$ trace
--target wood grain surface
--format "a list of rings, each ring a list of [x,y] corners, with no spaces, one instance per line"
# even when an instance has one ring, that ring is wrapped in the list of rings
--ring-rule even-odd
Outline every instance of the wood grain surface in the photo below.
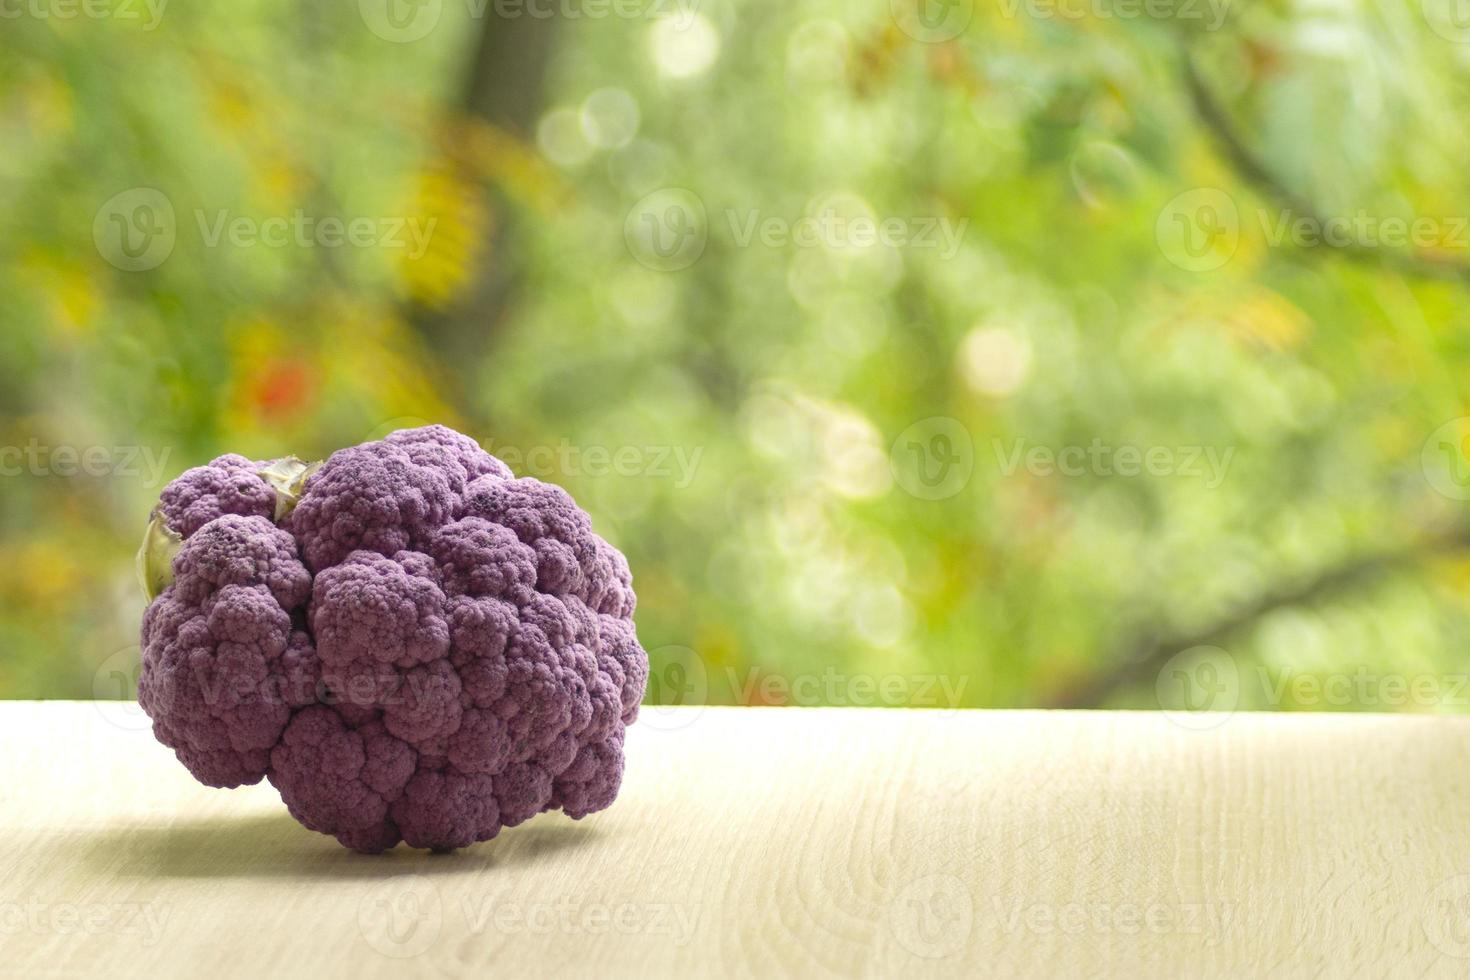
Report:
[[[358,856],[293,822],[268,784],[228,792],[200,787],[150,735],[135,706],[119,703],[1,703],[0,818],[8,845],[0,858],[0,974],[19,977],[784,976],[1470,977],[1470,720],[1360,715],[1236,715],[1199,731],[1159,714],[692,708],[647,711],[628,737],[628,776],[615,806],[580,822],[546,814],[485,844],[444,856],[399,849],[379,857]]]

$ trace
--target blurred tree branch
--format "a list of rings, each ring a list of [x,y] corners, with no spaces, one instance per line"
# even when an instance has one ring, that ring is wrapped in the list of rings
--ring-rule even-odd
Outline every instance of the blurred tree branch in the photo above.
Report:
[[[1058,694],[1046,706],[1056,708],[1092,708],[1102,706],[1111,696],[1134,685],[1150,682],[1174,655],[1198,646],[1222,646],[1269,614],[1292,606],[1306,606],[1355,589],[1369,586],[1392,574],[1414,568],[1439,555],[1470,549],[1470,525],[1459,525],[1425,535],[1409,546],[1355,557],[1322,571],[1305,582],[1264,593],[1220,621],[1199,630],[1170,634],[1158,630],[1132,639],[1117,656],[1109,658],[1112,669]]]
[[[1113,665],[1105,671],[1059,692],[1047,706],[1059,708],[1099,707],[1116,694],[1135,685],[1151,682],[1166,662],[1179,653],[1197,646],[1223,646],[1273,612],[1288,607],[1309,605],[1355,589],[1367,587],[1395,573],[1410,570],[1439,555],[1470,549],[1470,525],[1430,531],[1402,548],[1357,556],[1323,570],[1305,582],[1284,585],[1263,593],[1219,622],[1191,631],[1146,630],[1127,641],[1106,661]],[[1309,200],[1289,186],[1248,143],[1202,73],[1187,42],[1181,47],[1180,60],[1184,84],[1196,117],[1213,138],[1236,175],[1279,207],[1324,227],[1326,220]],[[1331,243],[1322,244],[1348,259],[1421,279],[1470,283],[1470,266],[1348,241]]]
[[[470,146],[472,130],[488,128],[527,145],[533,142],[536,123],[543,109],[545,81],[561,17],[497,17],[489,7],[482,17],[477,45],[470,60],[460,102],[444,132],[446,164],[482,196],[491,219],[486,239],[478,243],[468,281],[441,310],[418,302],[410,312],[410,320],[458,386],[455,402],[474,421],[478,415],[473,395],[475,374],[492,337],[514,297],[518,263],[513,259],[514,207],[506,192],[477,165],[477,148]]]
[[[1211,134],[1237,175],[1278,206],[1308,220],[1318,228],[1326,227],[1329,221],[1302,195],[1294,190],[1251,148],[1236,126],[1229,112],[1216,96],[1200,70],[1189,45],[1186,41],[1181,47],[1180,59],[1184,83],[1197,118]],[[1463,263],[1437,260],[1425,255],[1377,247],[1354,241],[1329,241],[1323,238],[1321,246],[1354,261],[1389,269],[1410,277],[1432,280],[1470,283],[1470,267]]]

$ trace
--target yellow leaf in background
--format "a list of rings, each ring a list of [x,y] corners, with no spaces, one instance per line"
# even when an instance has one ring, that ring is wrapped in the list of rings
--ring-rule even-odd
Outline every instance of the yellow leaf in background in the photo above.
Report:
[[[232,357],[237,363],[268,356],[279,350],[287,343],[288,335],[280,325],[263,315],[258,315],[228,327],[229,344]]]
[[[1450,281],[1470,267],[1470,227],[1462,216],[1465,212],[1463,203],[1457,201],[1458,193],[1445,193],[1449,188],[1434,188],[1415,206],[1415,215],[1404,217],[1402,225],[1391,229],[1385,217],[1382,230],[1384,239],[1394,237],[1398,240],[1383,251],[1401,249],[1426,266],[1441,268]]]
[[[34,610],[41,607],[48,608],[73,598],[78,590],[81,578],[79,566],[72,551],[62,542],[47,538],[33,538],[20,546],[9,561],[3,563],[3,571],[0,575],[0,590],[17,606]]]
[[[448,307],[477,274],[492,243],[497,220],[492,203],[497,197],[540,214],[553,210],[565,197],[567,190],[533,146],[483,120],[461,117],[446,123],[436,138],[439,148],[437,157],[430,161],[418,178],[412,197],[403,210],[433,228],[423,256],[401,258],[405,294],[428,309]]]
[[[318,316],[322,324],[321,350],[334,352],[319,359],[321,382],[329,398],[350,391],[352,400],[376,406],[369,411],[383,417],[416,416],[453,425],[460,421],[457,413],[444,398],[446,387],[436,372],[434,357],[423,349],[418,333],[393,311],[346,301],[333,303]]]
[[[441,161],[420,175],[415,202],[403,212],[415,215],[427,227],[432,226],[434,232],[428,237],[424,254],[417,257],[401,256],[400,265],[407,295],[429,309],[441,309],[449,305],[471,279],[480,263],[485,249],[489,248],[493,219],[483,187],[447,161]]]
[[[1216,327],[1239,348],[1278,352],[1299,347],[1312,331],[1314,324],[1311,317],[1288,299],[1272,290],[1247,281],[1242,281],[1206,292],[1191,293],[1183,297],[1171,296],[1165,299],[1161,327],[1166,330]]]
[[[1380,458],[1387,459],[1402,458],[1410,452],[1417,452],[1422,446],[1426,436],[1423,426],[1413,419],[1380,414],[1371,418],[1364,426],[1370,444],[1377,449]]]
[[[543,213],[556,209],[570,192],[536,148],[513,134],[478,119],[462,119],[458,125],[450,128],[446,136],[446,157],[458,160],[467,168],[466,172],[484,181],[518,204]]]
[[[859,42],[855,48],[851,77],[858,96],[872,95],[880,85],[884,84],[894,68],[897,52],[909,39],[901,32],[895,20],[889,18],[883,28],[866,41]]]
[[[976,15],[985,18],[983,31],[984,35],[1009,44],[1019,45],[1035,37],[1035,20],[1028,16],[1015,16],[1009,11],[1021,9],[999,3],[993,4],[979,3],[974,5]]]
[[[1263,287],[1254,287],[1219,318],[1229,337],[1243,346],[1252,346],[1275,351],[1296,348],[1310,332],[1312,325],[1311,317],[1279,293]]]
[[[62,79],[53,74],[37,74],[20,84],[16,92],[15,101],[19,110],[17,114],[26,129],[40,139],[56,138],[69,134],[74,126],[74,97],[72,91]],[[9,112],[0,112],[0,117],[7,116]]]
[[[680,580],[666,573],[664,569],[658,568],[640,576],[635,589],[640,597],[644,597],[643,601],[656,601],[665,608],[681,608],[688,605],[690,601],[688,590]]]
[[[237,134],[255,126],[256,114],[251,103],[250,95],[245,89],[215,75],[210,74],[203,76],[207,89],[208,118]]]
[[[697,650],[705,664],[711,670],[721,669],[732,663],[738,662],[741,656],[739,639],[726,624],[715,622],[702,624],[696,635]]]
[[[1451,555],[1433,559],[1428,564],[1431,580],[1437,585],[1441,587],[1448,597],[1455,599],[1462,604],[1470,603],[1470,556]]]
[[[265,118],[250,89],[213,75],[206,75],[204,79],[210,111],[209,118],[216,128],[243,152],[250,181],[250,190],[268,209],[284,211],[306,194],[307,178],[292,162],[296,156],[289,145],[279,137],[279,130]]]
[[[283,158],[268,150],[264,152],[252,154],[255,160],[250,170],[253,180],[253,190],[273,207],[279,210],[286,210],[292,202],[299,200],[307,193],[307,182],[303,175],[295,168],[287,164]]]
[[[46,253],[32,247],[23,254],[19,263],[20,278],[44,296],[52,313],[52,321],[63,337],[75,338],[91,332],[99,302],[98,294],[89,270],[66,257]]]

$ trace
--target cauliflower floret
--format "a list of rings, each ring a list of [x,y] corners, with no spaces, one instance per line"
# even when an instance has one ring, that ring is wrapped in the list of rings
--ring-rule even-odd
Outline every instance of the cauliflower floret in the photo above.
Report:
[[[462,468],[467,482],[483,476],[491,476],[504,480],[513,480],[513,474],[503,462],[485,451],[472,439],[442,425],[430,425],[414,429],[400,430],[388,435],[384,441],[393,445],[413,451],[410,447],[419,446],[432,446],[446,451]]]
[[[226,514],[272,518],[276,496],[270,484],[259,475],[262,465],[235,454],[225,454],[206,465],[188,470],[168,485],[161,494],[159,510],[168,526],[184,538],[188,538],[207,523]]]
[[[384,442],[363,444],[334,453],[310,479],[288,522],[307,565],[315,574],[340,562],[352,552],[363,548],[388,556],[409,549],[446,523],[461,505],[451,487],[452,475],[444,470],[418,464],[404,450]]]

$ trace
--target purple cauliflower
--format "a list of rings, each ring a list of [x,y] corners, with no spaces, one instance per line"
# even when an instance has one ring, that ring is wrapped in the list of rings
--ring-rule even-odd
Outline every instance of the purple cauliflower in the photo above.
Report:
[[[589,518],[563,489],[528,478],[519,479],[473,440],[437,424],[338,451],[318,466],[289,459],[259,463],[231,454],[184,473],[163,490],[138,559],[150,603],[143,620],[139,702],[153,720],[154,733],[202,783],[228,788],[270,779],[297,820],[357,851],[378,852],[398,844],[443,850],[486,840],[544,810],[561,809],[575,819],[609,806],[621,783],[625,726],[635,720],[649,670],[632,621],[635,599],[625,558],[592,531]]]

